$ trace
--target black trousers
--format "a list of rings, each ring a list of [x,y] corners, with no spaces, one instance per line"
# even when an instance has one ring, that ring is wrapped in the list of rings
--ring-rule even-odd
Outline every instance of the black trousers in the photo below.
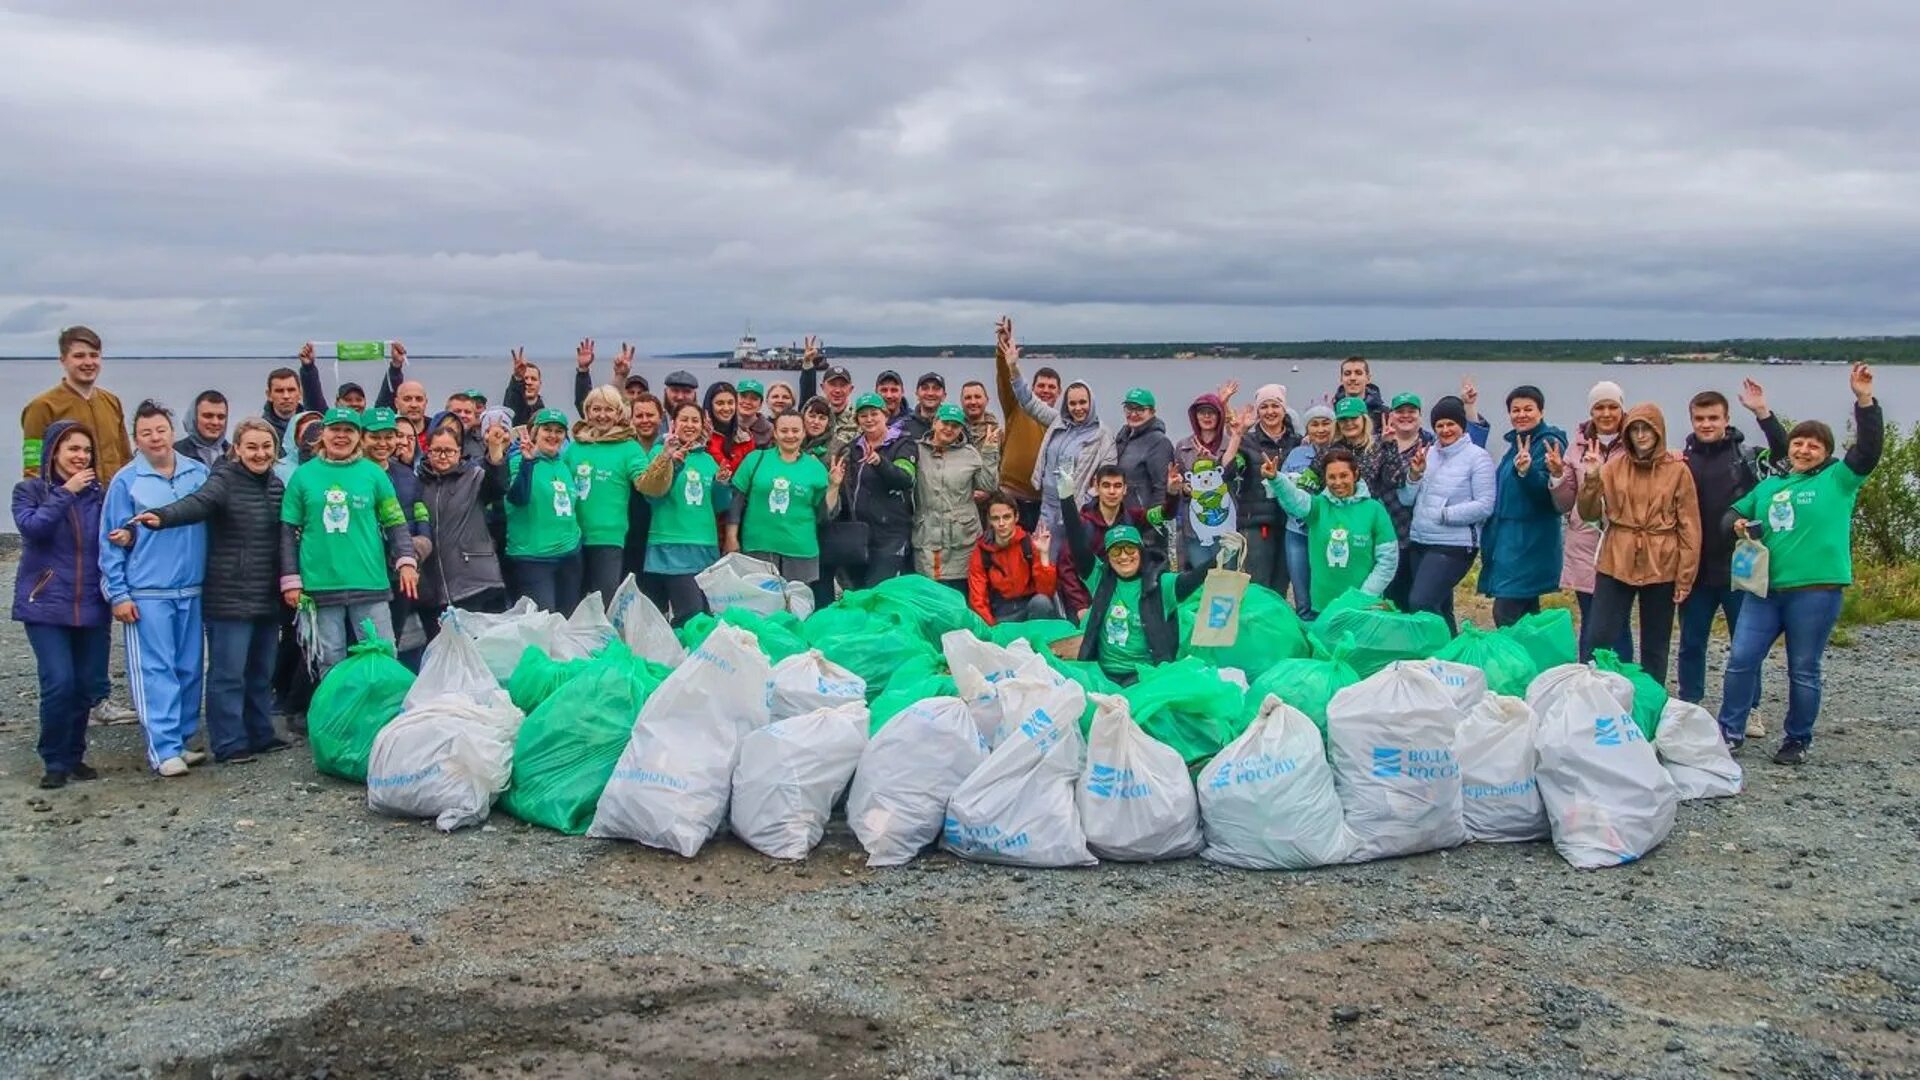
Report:
[[[1527,615],[1538,613],[1541,609],[1540,599],[1535,597],[1530,599],[1496,598],[1493,602],[1493,614],[1496,627],[1504,627],[1512,625]]]
[[[1408,596],[1408,610],[1440,614],[1445,619],[1450,632],[1457,633],[1454,599],[1455,588],[1472,566],[1477,551],[1474,547],[1413,544],[1408,549],[1414,560],[1415,566]]]
[[[1627,632],[1634,604],[1638,602],[1640,621],[1639,664],[1656,680],[1664,685],[1668,677],[1675,612],[1675,582],[1663,582],[1637,586],[1628,585],[1603,573],[1596,576],[1590,623],[1591,634],[1582,634],[1581,660],[1590,660],[1595,643],[1612,642]]]

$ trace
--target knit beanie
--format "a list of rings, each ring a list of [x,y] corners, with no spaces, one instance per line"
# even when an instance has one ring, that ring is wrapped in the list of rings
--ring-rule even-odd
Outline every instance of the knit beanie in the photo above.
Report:
[[[1286,386],[1279,384],[1267,384],[1259,388],[1255,394],[1255,401],[1256,407],[1270,400],[1277,400],[1284,410],[1287,404],[1287,395]]]
[[[1624,392],[1618,384],[1609,380],[1603,380],[1593,385],[1588,394],[1588,401],[1589,409],[1598,404],[1605,401],[1611,401],[1617,406],[1624,408]]]
[[[1449,395],[1438,399],[1431,408],[1429,419],[1431,424],[1436,425],[1442,420],[1450,420],[1464,429],[1467,425],[1467,416],[1464,403],[1460,397]]]
[[[1303,423],[1310,423],[1316,419],[1324,419],[1332,422],[1335,418],[1333,409],[1323,402],[1317,402],[1305,410],[1303,417]]]

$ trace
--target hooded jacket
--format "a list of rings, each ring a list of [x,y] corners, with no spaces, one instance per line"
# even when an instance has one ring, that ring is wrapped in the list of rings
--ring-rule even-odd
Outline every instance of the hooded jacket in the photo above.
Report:
[[[1116,454],[1113,435],[1100,423],[1097,402],[1088,383],[1076,380],[1062,391],[1062,409],[1054,410],[1028,392],[1021,404],[1033,418],[1047,418],[1048,426],[1030,481],[1041,494],[1042,521],[1058,534],[1062,521],[1057,479],[1063,465],[1071,471],[1076,495],[1090,491],[1094,475],[1101,466],[1116,463]],[[1085,419],[1077,424],[1069,420],[1064,407],[1068,397],[1076,387],[1086,391],[1090,408]]]
[[[285,484],[272,469],[257,475],[238,461],[226,460],[218,465],[199,489],[172,503],[153,509],[165,529],[207,523],[207,571],[202,602],[203,618],[210,620],[251,620],[277,618],[284,609],[280,588],[280,516]]]
[[[1128,486],[1126,504],[1129,508],[1142,509],[1161,506],[1166,498],[1168,467],[1175,459],[1174,444],[1167,434],[1164,422],[1157,416],[1138,427],[1124,426],[1114,435],[1116,463],[1125,473]]]
[[[984,453],[963,436],[962,441],[942,450],[935,448],[931,436],[918,442],[913,538],[916,572],[935,580],[955,581],[967,579],[971,547],[980,539],[983,529],[976,493],[989,494],[997,490],[999,466],[997,449]]]
[[[1480,593],[1498,599],[1530,600],[1557,590],[1562,562],[1562,513],[1554,500],[1544,459],[1546,445],[1553,443],[1566,450],[1566,432],[1544,421],[1529,431],[1532,464],[1524,477],[1515,468],[1518,432],[1506,431],[1507,448],[1496,469],[1494,512],[1482,529]]]
[[[1576,505],[1585,520],[1605,523],[1595,570],[1633,587],[1672,581],[1678,592],[1690,591],[1697,576],[1702,542],[1698,499],[1688,464],[1668,454],[1664,416],[1656,405],[1644,402],[1629,409],[1621,438],[1629,443],[1628,452],[1603,464],[1596,478],[1590,474],[1580,487]],[[1630,446],[1634,426],[1646,425],[1656,434],[1653,446],[1643,453]]]
[[[1778,417],[1772,414],[1757,420],[1768,445],[1766,463],[1745,448],[1745,436],[1738,428],[1728,427],[1722,439],[1705,444],[1689,433],[1683,454],[1694,479],[1703,531],[1700,567],[1695,588],[1729,588],[1734,539],[1730,531],[1720,526],[1732,506],[1787,460],[1788,445],[1787,432]]]
[[[301,401],[299,409],[290,416],[282,418],[274,410],[270,401],[264,402],[259,416],[275,429],[282,448],[289,445],[289,433],[303,412],[323,413],[329,406],[319,375],[317,363],[304,363],[297,366],[298,381],[301,391]]]
[[[184,436],[175,442],[174,447],[177,453],[192,457],[198,460],[210,470],[214,470],[220,462],[228,458],[231,450],[231,441],[223,436],[220,440],[210,442],[201,437],[196,430],[191,430]]]
[[[65,479],[55,466],[57,448],[64,434],[80,426],[74,421],[58,420],[48,425],[43,434],[44,451],[38,476],[18,481],[12,492],[13,519],[23,544],[16,576],[12,617],[19,622],[75,628],[105,626],[111,616],[100,586],[100,524],[104,493],[97,480],[75,495],[64,487]]]
[[[1007,361],[996,358],[996,388],[999,400],[1007,409],[1002,447],[1001,486],[1016,498],[1030,502],[1041,501],[1041,490],[1033,482],[1041,446],[1045,438],[1049,421],[1039,420],[1038,414],[1025,407],[1024,402],[1032,396],[1025,378],[1016,380]]]
[[[1383,432],[1388,411],[1383,395],[1376,384],[1369,382],[1365,389],[1363,397],[1376,434]],[[1335,405],[1344,398],[1351,396],[1343,386],[1337,386],[1332,400]]]
[[[1241,523],[1249,529],[1278,524],[1287,518],[1263,482],[1260,467],[1268,457],[1283,467],[1294,449],[1302,444],[1301,425],[1296,414],[1288,409],[1279,435],[1270,435],[1258,422],[1243,433],[1241,455],[1248,465],[1241,472],[1241,483],[1237,494]]]
[[[1026,603],[1033,596],[1052,597],[1058,584],[1058,570],[1053,564],[1041,564],[1030,535],[1016,524],[1011,541],[1006,546],[996,546],[990,534],[981,536],[972,548],[967,571],[969,607],[990,626],[998,624],[998,611],[1023,611]]]
[[[1595,570],[1602,530],[1581,517],[1575,503],[1588,469],[1585,459],[1586,448],[1599,438],[1590,420],[1577,425],[1565,457],[1565,466],[1560,480],[1551,485],[1556,505],[1565,513],[1565,530],[1563,534],[1563,558],[1560,586],[1581,593],[1592,593],[1595,586]],[[1602,465],[1626,454],[1627,446],[1623,428],[1610,442],[1602,441]],[[1541,464],[1543,455],[1535,454],[1536,464]]]
[[[1192,475],[1196,463],[1203,459],[1214,461],[1222,475],[1222,490],[1228,498],[1221,502],[1226,511],[1225,527],[1227,531],[1237,531],[1239,520],[1236,504],[1228,505],[1245,469],[1245,456],[1236,449],[1230,460],[1223,460],[1222,456],[1232,439],[1227,423],[1227,408],[1218,396],[1208,392],[1198,397],[1190,405],[1188,411],[1191,434],[1174,446],[1174,463],[1183,475]],[[1179,496],[1174,509],[1183,543],[1191,544],[1199,541],[1194,529],[1192,492],[1190,487]],[[1212,408],[1221,419],[1215,438],[1210,441],[1200,437],[1196,414],[1203,407]]]

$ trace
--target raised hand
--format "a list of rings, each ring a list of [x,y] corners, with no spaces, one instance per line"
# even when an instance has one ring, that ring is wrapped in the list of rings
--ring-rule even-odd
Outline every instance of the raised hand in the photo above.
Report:
[[[803,339],[803,364],[808,367],[816,366],[821,356],[820,340],[817,335],[809,334]]]
[[[1216,392],[1223,404],[1229,403],[1234,395],[1238,393],[1240,385],[1236,379],[1228,379],[1220,386]]]
[[[1560,449],[1559,444],[1550,440],[1547,444],[1546,449],[1545,460],[1551,477],[1557,479],[1562,476],[1564,468],[1564,458]]]
[[[497,462],[503,458],[512,438],[511,431],[504,425],[497,425],[486,431],[483,437],[487,449],[489,460]]]
[[[1272,454],[1263,455],[1261,470],[1262,478],[1272,479],[1278,476],[1279,468],[1276,458]]]
[[[882,462],[876,448],[871,444],[863,441],[861,444],[864,450],[863,463],[868,466],[876,466]]]
[[[576,361],[578,369],[582,371],[590,370],[595,360],[595,343],[592,338],[582,339],[576,349]]]
[[[1529,472],[1532,461],[1531,449],[1532,435],[1522,435],[1516,441],[1516,455],[1514,461],[1516,474],[1523,477]]]
[[[1409,466],[1411,475],[1416,479],[1422,478],[1427,467],[1430,444],[1422,443],[1415,451]]]
[[[77,471],[66,480],[62,486],[71,494],[79,494],[96,481],[96,471],[91,468],[84,468]]]
[[[990,450],[998,448],[1001,444],[1002,436],[1001,430],[997,427],[993,427],[981,438],[981,448]]]
[[[310,342],[303,343],[298,353],[298,358],[302,365],[312,365],[315,361],[315,353],[313,344]]]
[[[1853,365],[1850,374],[1850,386],[1854,393],[1858,404],[1864,406],[1872,404],[1874,400],[1874,374],[1869,364],[1860,363]]]
[[[715,475],[716,484],[729,484],[733,476],[733,470],[723,462]]]
[[[519,455],[529,466],[534,458],[534,446],[531,434],[522,431],[518,436],[519,446]]]
[[[1597,439],[1586,442],[1583,461],[1589,476],[1595,475],[1602,464],[1602,449]]]
[[[1463,376],[1460,383],[1460,396],[1464,404],[1471,410],[1477,405],[1479,394],[1476,383],[1472,376]]]
[[[1766,399],[1764,388],[1756,381],[1750,378],[1744,378],[1738,398],[1741,404],[1758,418],[1770,414]]]
[[[1012,343],[1013,335],[1013,326],[1010,317],[1002,316],[996,323],[996,354],[998,358],[1005,359],[1008,346]]]
[[[847,465],[845,456],[835,456],[829,469],[830,479],[835,486],[841,485],[845,480]]]
[[[390,345],[392,366],[404,366],[407,359],[407,351],[403,343],[398,341],[391,341]]]
[[[635,349],[631,344],[623,342],[612,365],[615,378],[615,385],[623,387],[631,372],[632,365],[635,358]]]
[[[1178,462],[1169,462],[1167,473],[1167,490],[1171,493],[1179,493],[1183,487],[1183,474]]]
[[[1227,410],[1226,422],[1230,431],[1237,434],[1242,433],[1252,427],[1255,421],[1255,409],[1251,406],[1246,406],[1237,411]]]
[[[521,380],[524,376],[524,371],[526,364],[525,351],[524,346],[517,346],[510,350],[510,357],[512,365],[513,378]]]
[[[1046,524],[1042,523],[1037,525],[1030,537],[1034,544],[1036,558],[1042,561],[1043,565],[1048,553],[1051,549],[1053,536],[1050,529]]]
[[[1075,497],[1077,485],[1076,478],[1071,467],[1062,466],[1057,470],[1056,483],[1056,492],[1061,500]]]

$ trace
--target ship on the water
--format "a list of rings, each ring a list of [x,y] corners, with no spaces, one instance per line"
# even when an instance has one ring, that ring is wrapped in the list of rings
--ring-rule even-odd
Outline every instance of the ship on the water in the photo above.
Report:
[[[757,370],[799,370],[803,353],[796,343],[785,347],[775,346],[762,350],[748,323],[742,336],[737,340],[730,358],[720,364],[722,368]]]

